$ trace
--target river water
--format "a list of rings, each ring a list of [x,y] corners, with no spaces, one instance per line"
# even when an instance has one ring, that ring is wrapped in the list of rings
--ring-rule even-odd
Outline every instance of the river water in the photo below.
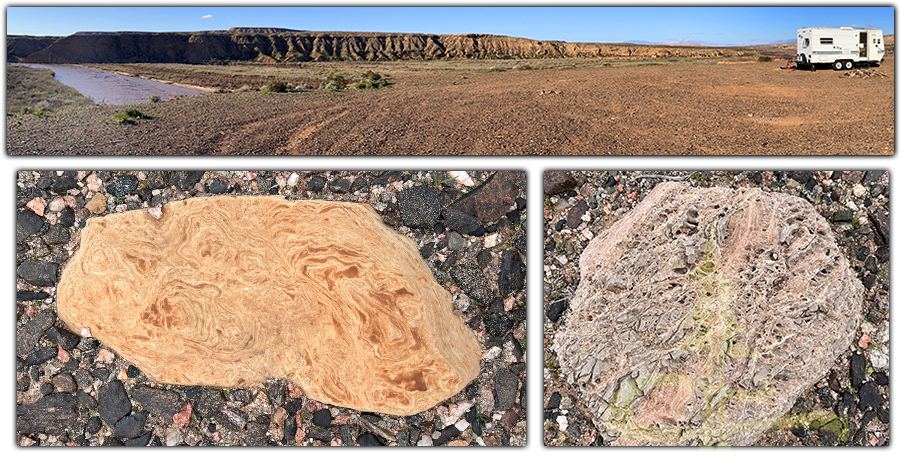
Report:
[[[198,95],[208,92],[137,78],[124,76],[109,72],[74,65],[14,64],[40,68],[47,68],[53,70],[58,81],[72,87],[83,95],[92,99],[94,103],[104,103],[114,105],[123,105],[149,102],[150,97],[154,95],[159,96],[161,100],[166,100],[172,97],[187,95]]]

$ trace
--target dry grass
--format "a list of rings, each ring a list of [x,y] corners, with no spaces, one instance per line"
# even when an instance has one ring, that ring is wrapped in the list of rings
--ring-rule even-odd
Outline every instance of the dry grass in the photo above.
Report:
[[[319,88],[329,76],[342,75],[351,83],[365,82],[367,71],[379,71],[385,78],[398,73],[440,72],[480,73],[501,72],[521,72],[539,70],[589,68],[605,66],[627,66],[660,65],[676,63],[710,62],[709,58],[561,58],[557,59],[516,59],[494,60],[472,59],[434,60],[411,60],[387,62],[367,61],[350,61],[317,63],[283,64],[233,63],[227,65],[158,63],[150,64],[88,64],[93,68],[180,84],[232,90],[259,90],[274,82],[282,82],[297,87]]]
[[[31,114],[39,116],[68,107],[90,105],[91,101],[77,92],[72,88],[62,84],[54,79],[54,74],[51,70],[19,66],[7,65],[7,115],[26,115]]]

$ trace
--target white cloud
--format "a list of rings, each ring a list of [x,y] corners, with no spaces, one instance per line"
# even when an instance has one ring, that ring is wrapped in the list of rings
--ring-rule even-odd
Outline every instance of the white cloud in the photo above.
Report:
[[[700,35],[704,33],[700,32],[690,32],[687,34],[694,35]]]
[[[209,15],[205,15],[200,18],[206,19],[211,18],[214,16],[207,14]]]

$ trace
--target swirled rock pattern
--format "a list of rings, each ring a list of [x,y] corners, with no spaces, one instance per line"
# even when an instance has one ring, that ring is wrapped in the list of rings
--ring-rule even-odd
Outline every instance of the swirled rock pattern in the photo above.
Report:
[[[823,375],[849,343],[861,319],[863,288],[835,243],[829,224],[804,199],[757,189],[695,188],[675,182],[659,184],[635,209],[591,241],[580,258],[581,282],[571,302],[571,313],[555,337],[554,348],[567,381],[579,387],[604,439],[618,445],[750,444],[790,410],[799,395]]]
[[[132,211],[89,220],[82,234],[81,245],[65,267],[58,290],[59,316],[75,333],[89,327],[91,334],[124,356],[154,381],[177,384],[229,387],[250,386],[271,377],[285,378],[299,385],[311,399],[362,410],[407,416],[422,411],[458,392],[479,373],[480,348],[473,334],[454,313],[449,294],[437,284],[412,243],[384,224],[368,205],[315,201],[288,201],[278,197],[212,197],[165,204],[158,219],[147,211]]]

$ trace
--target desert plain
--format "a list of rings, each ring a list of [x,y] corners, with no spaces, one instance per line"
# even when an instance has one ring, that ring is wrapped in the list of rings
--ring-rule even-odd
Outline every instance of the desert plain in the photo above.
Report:
[[[13,110],[15,91],[8,86],[7,151],[9,155],[892,155],[894,151],[894,60],[892,47],[881,66],[850,71],[785,69],[790,47],[780,46],[755,54],[713,57],[650,57],[340,61],[268,64],[253,62],[218,64],[85,64],[114,72],[207,89],[215,93],[123,106],[96,104],[76,96],[73,90],[55,92],[69,97],[65,105],[36,112],[26,104]],[[365,89],[354,88],[369,70],[386,79],[385,87]],[[119,124],[115,117],[134,109],[148,117]],[[350,86],[337,89],[321,86],[328,78],[343,77]],[[260,90],[278,81],[290,85],[286,93],[267,93]],[[13,74],[34,72],[7,65],[8,85]]]

